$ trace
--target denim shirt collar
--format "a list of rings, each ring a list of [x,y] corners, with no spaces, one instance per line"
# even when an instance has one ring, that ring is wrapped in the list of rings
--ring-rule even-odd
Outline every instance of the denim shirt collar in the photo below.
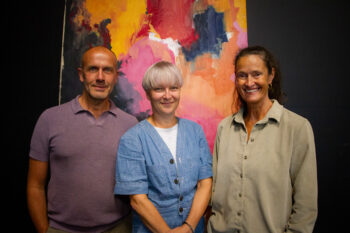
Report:
[[[169,159],[173,158],[169,148],[168,147],[154,127],[154,126],[145,119],[139,123],[140,125],[145,131],[152,139],[155,142],[159,142],[158,148],[160,153],[165,154],[169,157]],[[184,134],[183,126],[181,118],[177,118],[178,120],[178,131],[177,135],[176,152],[177,156],[176,157],[177,163],[181,162],[181,156],[183,152],[182,148],[183,147],[179,146],[185,144],[181,141],[185,138],[182,134]]]

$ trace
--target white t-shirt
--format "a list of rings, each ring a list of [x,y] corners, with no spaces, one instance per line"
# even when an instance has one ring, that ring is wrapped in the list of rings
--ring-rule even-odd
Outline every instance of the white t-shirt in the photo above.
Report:
[[[161,137],[168,147],[176,163],[176,148],[177,140],[178,124],[176,124],[176,125],[170,128],[162,128],[154,127],[157,131]]]

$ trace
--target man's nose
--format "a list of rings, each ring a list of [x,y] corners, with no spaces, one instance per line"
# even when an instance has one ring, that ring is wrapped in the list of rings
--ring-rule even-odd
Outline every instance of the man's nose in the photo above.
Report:
[[[104,69],[100,68],[97,75],[97,80],[101,80],[100,81],[104,80],[104,77],[103,70]]]

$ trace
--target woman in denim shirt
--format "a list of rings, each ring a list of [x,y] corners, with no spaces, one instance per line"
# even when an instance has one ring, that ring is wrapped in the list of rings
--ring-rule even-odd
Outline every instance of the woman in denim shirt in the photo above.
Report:
[[[115,194],[130,195],[130,200],[133,211],[133,232],[204,232],[204,220],[203,215],[207,207],[210,197],[212,181],[212,157],[203,131],[200,125],[191,121],[176,117],[175,112],[179,104],[181,87],[183,82],[180,71],[171,63],[162,61],[153,65],[147,70],[143,79],[142,85],[152,106],[152,115],[127,131],[120,140],[116,166],[116,179]]]

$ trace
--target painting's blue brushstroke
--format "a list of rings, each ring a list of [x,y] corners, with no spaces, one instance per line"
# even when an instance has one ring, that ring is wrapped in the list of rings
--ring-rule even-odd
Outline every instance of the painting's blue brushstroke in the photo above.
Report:
[[[218,56],[220,55],[221,48],[221,44],[228,41],[225,30],[224,29],[224,25],[223,21],[224,13],[217,13],[213,7],[209,6],[207,10],[204,13],[196,15],[194,18],[195,29],[199,36],[198,40],[192,44],[189,49],[182,47],[182,50],[185,56],[187,61],[194,61],[195,57],[204,53],[209,52]]]

